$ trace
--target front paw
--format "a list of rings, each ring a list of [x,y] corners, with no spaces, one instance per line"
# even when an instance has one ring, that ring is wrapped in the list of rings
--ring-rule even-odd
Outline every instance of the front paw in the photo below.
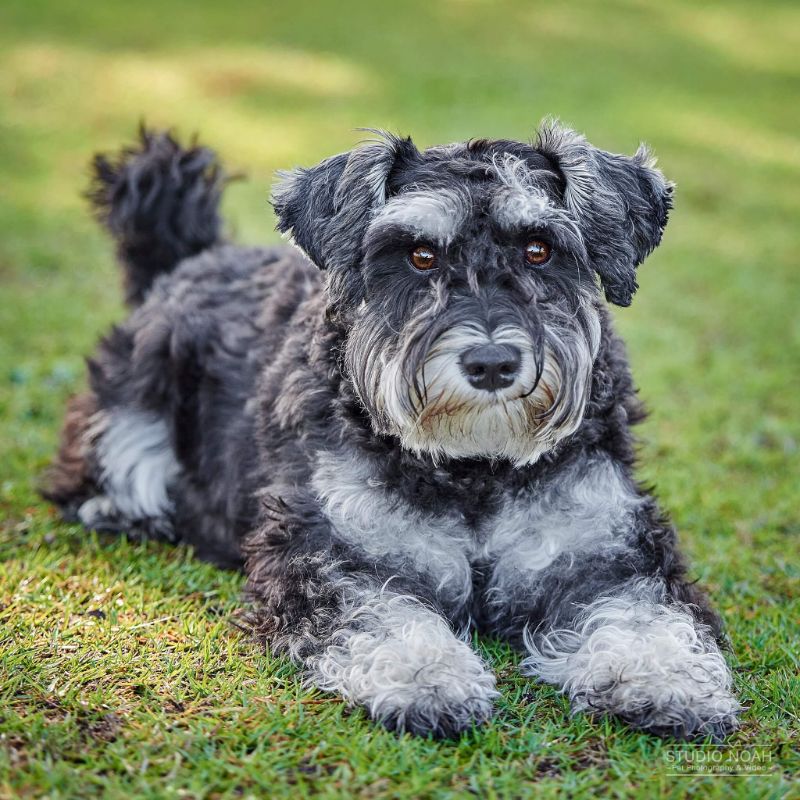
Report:
[[[419,666],[407,663],[400,674],[396,669],[389,683],[393,687],[367,704],[371,717],[389,729],[424,736],[430,734],[437,738],[450,738],[488,721],[494,713],[494,698],[498,696],[493,675],[481,669],[482,665],[469,663],[469,658],[463,657],[457,665],[442,662],[430,661]],[[471,658],[478,660],[474,654],[468,653]],[[382,677],[388,677],[388,669]]]
[[[493,701],[498,695],[494,677],[486,668],[480,657],[454,635],[444,620],[408,598],[396,597],[386,600],[375,600],[351,619],[346,627],[339,630],[312,669],[312,680],[319,688],[338,693],[352,703],[365,707],[373,718],[392,730],[439,737],[451,737],[487,721],[493,715]]]
[[[720,741],[739,727],[738,715],[742,707],[728,689],[694,679],[688,674],[674,675],[647,680],[627,679],[623,676],[612,683],[595,686],[574,696],[571,704],[575,711],[615,715],[633,727],[656,735],[684,740],[710,737],[715,741]]]
[[[683,739],[711,737],[718,741],[737,728],[741,707],[732,693],[732,676],[723,656],[709,631],[694,621],[687,610],[676,606],[631,604],[618,600],[602,600],[587,608],[579,625],[573,630],[556,630],[527,643],[530,653],[522,666],[543,680],[558,684],[570,698],[574,711],[616,715],[632,726],[651,733]]]

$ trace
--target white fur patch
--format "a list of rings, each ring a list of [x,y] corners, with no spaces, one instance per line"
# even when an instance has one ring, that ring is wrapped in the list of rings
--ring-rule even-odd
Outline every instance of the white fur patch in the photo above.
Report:
[[[511,326],[503,326],[489,334],[473,325],[459,325],[446,333],[433,345],[419,377],[426,388],[426,397],[413,409],[402,368],[405,355],[402,350],[382,367],[377,397],[380,407],[390,421],[403,446],[417,453],[426,452],[435,457],[457,458],[472,457],[506,458],[520,466],[533,463],[565,436],[574,432],[580,424],[590,387],[591,368],[599,345],[600,327],[596,312],[586,315],[591,327],[588,339],[574,335],[564,349],[565,356],[573,360],[568,381],[552,348],[562,342],[558,331],[548,331],[541,377],[532,393],[536,371],[532,344],[526,332]],[[470,386],[460,367],[460,355],[469,347],[486,343],[512,344],[520,350],[522,361],[517,378],[511,386],[496,392],[487,392]]]
[[[494,160],[494,167],[502,186],[493,193],[490,207],[492,215],[502,229],[513,232],[530,227],[544,227],[555,224],[569,228],[577,239],[581,240],[580,231],[574,219],[564,210],[555,206],[546,192],[537,185],[537,173],[531,170],[523,160],[509,154]]]
[[[547,218],[548,212],[552,207],[551,203],[545,192],[536,190],[524,191],[510,190],[506,189],[496,192],[492,199],[491,208],[492,214],[497,223],[505,230],[515,230],[521,228],[543,224]]]
[[[464,528],[463,520],[454,516],[437,516],[425,514],[392,496],[382,485],[372,479],[373,471],[370,464],[362,458],[341,454],[323,453],[319,457],[312,481],[312,485],[325,513],[340,536],[366,554],[404,573],[427,576],[438,594],[452,603],[465,604],[471,596],[472,586],[470,566],[466,554],[471,546],[471,538]]]
[[[467,198],[456,192],[448,190],[439,190],[435,192],[412,191],[399,195],[388,200],[375,216],[370,224],[370,232],[389,226],[396,226],[410,229],[417,237],[446,246],[452,241],[464,223],[469,210]]]
[[[311,666],[311,681],[322,690],[339,693],[352,703],[365,706],[372,717],[400,730],[423,732],[455,733],[487,719],[492,715],[493,700],[498,696],[494,677],[477,654],[451,631],[444,619],[412,597],[366,592],[358,596],[325,651]]]
[[[91,530],[97,530],[102,529],[112,523],[119,523],[120,521],[118,510],[113,502],[106,495],[96,495],[83,502],[78,511],[78,517],[82,525]]]
[[[628,531],[631,514],[642,501],[619,467],[609,459],[603,458],[590,462],[581,462],[536,496],[529,494],[507,498],[484,545],[484,554],[494,565],[490,591],[500,603],[504,602],[506,593],[518,582],[532,580],[532,574],[546,568],[561,554],[585,552],[613,546],[617,534]]]
[[[664,603],[664,590],[644,579],[633,584],[624,596],[600,598],[585,608],[570,630],[556,630],[537,638],[527,631],[525,641],[530,654],[521,665],[525,672],[557,686],[570,697],[574,709],[613,713],[644,729],[670,730],[682,735],[731,730],[734,726],[740,706],[733,696],[731,672],[709,630],[695,621],[685,608]]]
[[[101,417],[99,425],[101,431],[95,443],[95,454],[100,470],[99,481],[107,498],[114,506],[119,516],[131,521],[163,517],[171,512],[173,506],[167,491],[179,474],[180,468],[171,445],[166,422],[155,414],[134,410],[126,409],[114,411],[110,415]]]

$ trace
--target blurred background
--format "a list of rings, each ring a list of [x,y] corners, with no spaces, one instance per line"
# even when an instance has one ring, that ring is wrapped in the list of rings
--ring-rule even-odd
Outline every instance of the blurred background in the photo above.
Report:
[[[3,0],[0,2],[0,609],[3,625],[15,625],[19,661],[0,659],[3,708],[14,708],[5,735],[26,739],[40,765],[38,788],[64,776],[48,767],[62,735],[83,761],[86,739],[74,723],[85,711],[87,669],[97,709],[118,708],[126,696],[127,731],[113,749],[97,743],[92,753],[120,753],[103,774],[174,776],[173,749],[178,746],[203,796],[202,773],[190,765],[237,769],[248,760],[233,733],[260,730],[242,683],[191,662],[180,682],[147,647],[180,647],[192,655],[202,638],[207,662],[234,645],[224,615],[239,603],[237,578],[221,576],[165,548],[130,547],[59,524],[33,491],[54,448],[66,398],[85,384],[83,355],[124,311],[110,243],[89,218],[81,196],[94,151],[114,149],[133,138],[140,119],[187,137],[195,133],[248,179],[231,185],[224,202],[230,232],[244,242],[278,241],[268,200],[274,170],[304,165],[349,148],[364,136],[359,127],[380,127],[413,136],[419,147],[473,137],[531,138],[540,119],[554,114],[609,151],[632,153],[644,139],[677,185],[676,206],[661,247],[640,269],[641,288],[630,309],[614,310],[628,343],[637,383],[653,415],[642,427],[642,478],[656,484],[695,565],[693,571],[714,593],[733,639],[737,682],[749,711],[739,740],[773,743],[798,739],[798,620],[800,618],[800,3],[695,0],[536,2],[528,0],[405,0],[403,3],[239,0]],[[479,764],[512,785],[538,768],[529,758],[531,736],[561,770],[552,749],[567,713],[553,694],[539,695],[537,715],[515,702],[505,714],[519,713],[496,739],[504,756],[473,762],[470,747],[440,751],[424,744],[377,738],[400,760],[369,756],[365,785],[376,776],[444,776],[465,787]],[[352,723],[318,729],[315,714],[340,714],[302,707],[293,723],[298,751],[288,757],[325,772],[330,767],[322,750],[307,755],[302,741],[341,740],[342,763],[363,758],[368,734],[349,740]],[[603,763],[631,757],[633,774],[643,775],[655,763],[651,741],[609,736],[607,726],[585,778],[605,787],[608,776]],[[227,721],[210,733],[202,725],[179,734],[151,709],[171,708],[164,698],[208,696]],[[102,585],[115,615],[86,636],[78,625]],[[235,669],[254,670],[252,692],[272,693],[271,665],[245,654]],[[49,638],[75,625],[74,649],[41,659]],[[274,711],[274,741],[289,754],[286,716]],[[206,737],[229,731],[231,752],[220,759]],[[77,676],[53,707],[53,687],[65,677]],[[200,685],[197,675],[217,675],[219,684]],[[113,668],[97,653],[121,653]],[[56,726],[54,706],[69,713]]]
[[[676,207],[662,247],[640,270],[641,290],[632,307],[616,314],[630,344],[636,374],[654,414],[645,436],[658,455],[679,459],[679,469],[665,469],[669,490],[680,489],[685,515],[701,514],[705,528],[730,524],[757,505],[775,524],[790,525],[791,497],[780,490],[780,469],[796,462],[799,376],[800,230],[800,6],[792,2],[525,2],[466,0],[408,0],[400,5],[369,2],[146,0],[94,3],[81,0],[5,0],[0,7],[0,373],[3,377],[4,463],[31,472],[50,452],[64,395],[81,385],[83,354],[120,310],[118,283],[109,243],[89,219],[81,198],[90,154],[130,141],[140,120],[199,137],[249,180],[232,184],[225,200],[231,234],[248,243],[276,239],[267,199],[274,170],[315,161],[353,146],[365,125],[412,135],[420,147],[470,137],[530,138],[543,115],[556,115],[608,150],[631,153],[642,139],[653,146],[665,174],[677,182]],[[741,493],[718,493],[719,484],[740,481]]]

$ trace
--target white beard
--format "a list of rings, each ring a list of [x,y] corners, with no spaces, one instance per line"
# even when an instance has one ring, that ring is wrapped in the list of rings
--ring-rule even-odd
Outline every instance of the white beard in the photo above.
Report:
[[[414,403],[402,369],[402,350],[383,366],[378,391],[378,406],[387,420],[388,432],[398,436],[405,448],[418,453],[428,453],[436,459],[478,457],[509,460],[518,466],[534,463],[560,440],[574,432],[580,425],[591,385],[592,366],[599,346],[600,328],[598,313],[593,308],[588,317],[591,329],[588,338],[570,326],[565,334],[550,330],[546,332],[542,373],[534,390],[536,371],[533,344],[528,334],[519,327],[501,326],[489,335],[483,329],[468,325],[457,326],[440,337],[433,346],[418,377],[426,395]],[[460,355],[470,347],[489,343],[514,345],[521,352],[521,367],[512,386],[491,393],[473,388],[466,379],[460,367]],[[569,380],[565,381],[564,370],[569,366]]]

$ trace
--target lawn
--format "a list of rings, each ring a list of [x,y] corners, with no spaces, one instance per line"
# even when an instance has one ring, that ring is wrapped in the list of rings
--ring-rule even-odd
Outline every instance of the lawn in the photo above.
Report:
[[[395,798],[608,796],[619,797],[800,797],[800,481],[800,8],[796,3],[592,2],[557,3],[408,0],[402,4],[295,2],[4,0],[0,8],[0,797],[104,798],[347,797]],[[232,185],[225,205],[231,232],[245,242],[277,239],[266,197],[275,169],[313,161],[352,146],[362,125],[412,133],[420,146],[481,135],[526,138],[545,114],[557,115],[609,150],[632,152],[641,138],[654,146],[666,174],[677,182],[676,208],[662,247],[641,270],[641,289],[631,308],[616,312],[651,418],[641,428],[642,478],[654,483],[676,521],[696,576],[711,589],[729,630],[736,684],[747,710],[731,745],[768,745],[773,772],[755,777],[670,777],[663,742],[608,721],[571,718],[564,698],[517,675],[515,654],[490,641],[480,644],[498,671],[502,700],[494,722],[455,741],[437,742],[386,733],[332,697],[303,689],[294,668],[257,648],[230,623],[243,581],[194,560],[186,550],[92,535],[60,521],[36,495],[35,482],[53,452],[65,400],[84,385],[83,356],[123,308],[110,244],[88,218],[81,197],[89,155],[131,138],[139,119],[199,134],[249,179]]]

